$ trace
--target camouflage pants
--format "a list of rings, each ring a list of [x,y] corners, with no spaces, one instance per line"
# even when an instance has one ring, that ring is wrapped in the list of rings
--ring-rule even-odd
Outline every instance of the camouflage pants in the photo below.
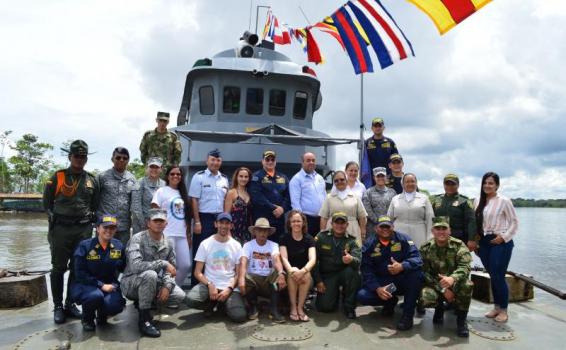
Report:
[[[455,299],[453,304],[456,309],[460,311],[468,311],[471,301],[473,290],[473,284],[471,281],[467,281],[464,283],[456,284],[453,290],[455,294]],[[421,291],[419,301],[419,305],[426,308],[432,308],[436,307],[438,303],[444,300],[443,294],[431,287],[425,286]]]
[[[123,277],[120,284],[124,295],[129,299],[138,301],[140,309],[150,309],[153,303],[156,299],[157,294],[163,286],[157,273],[152,270],[148,270],[136,275],[132,275]],[[179,287],[175,285],[170,292],[169,299],[170,303],[180,303],[185,301],[185,292]]]

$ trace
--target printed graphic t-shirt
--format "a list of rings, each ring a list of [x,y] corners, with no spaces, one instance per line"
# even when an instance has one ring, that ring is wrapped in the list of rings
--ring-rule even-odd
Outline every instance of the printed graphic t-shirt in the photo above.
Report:
[[[262,246],[258,245],[256,240],[254,238],[253,240],[245,243],[242,250],[241,256],[245,256],[248,260],[247,273],[263,276],[267,276],[271,274],[273,270],[273,257],[279,253],[279,249],[278,244],[269,240]]]
[[[167,210],[167,224],[164,230],[165,237],[186,237],[186,225],[184,211],[184,202],[181,197],[179,191],[168,186],[165,186],[160,188],[155,192],[152,200],[152,204],[157,204],[159,208]]]
[[[205,264],[204,274],[208,280],[214,284],[218,289],[224,289],[228,287],[232,278],[235,278],[235,268],[239,261],[241,249],[241,244],[231,237],[225,242],[218,242],[214,237],[216,236],[211,236],[203,241],[199,247],[195,257],[195,261],[199,261]]]

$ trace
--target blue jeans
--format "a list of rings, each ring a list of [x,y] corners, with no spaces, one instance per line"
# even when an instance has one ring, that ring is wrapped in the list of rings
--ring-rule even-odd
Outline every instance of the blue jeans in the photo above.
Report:
[[[492,234],[481,238],[479,246],[479,254],[481,261],[490,276],[491,282],[491,287],[494,299],[494,304],[505,310],[508,306],[509,298],[509,292],[507,283],[505,279],[505,275],[510,261],[514,244],[512,240],[508,242],[497,245],[492,244],[489,242],[497,236]]]

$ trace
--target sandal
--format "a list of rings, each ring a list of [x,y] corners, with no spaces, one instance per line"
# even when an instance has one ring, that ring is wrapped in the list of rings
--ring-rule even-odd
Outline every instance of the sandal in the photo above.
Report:
[[[300,317],[298,314],[294,313],[290,313],[289,318],[293,321],[298,321],[300,320],[299,316]]]
[[[309,315],[303,314],[298,314],[298,317],[300,321],[304,322],[308,322],[310,320],[308,316]]]

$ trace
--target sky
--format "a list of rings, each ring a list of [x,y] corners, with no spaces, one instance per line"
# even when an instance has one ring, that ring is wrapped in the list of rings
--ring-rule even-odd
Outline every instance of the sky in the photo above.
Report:
[[[420,186],[434,193],[442,191],[442,176],[452,171],[461,176],[461,193],[474,197],[479,194],[481,175],[490,170],[501,175],[501,193],[512,198],[566,198],[563,176],[566,169],[566,74],[562,66],[566,55],[566,2],[559,0],[495,0],[442,37],[427,16],[407,1],[381,0],[413,45],[416,56],[364,76],[364,119],[368,138],[371,118],[384,117],[387,136],[395,140],[405,160],[405,170],[417,174]],[[3,48],[0,58],[0,132],[12,129],[14,140],[30,132],[55,146],[53,161],[64,163],[65,159],[57,149],[67,140],[79,138],[86,140],[92,152],[87,168],[105,169],[111,166],[110,157],[114,146],[126,146],[134,158],[139,156],[138,146],[144,131],[155,127],[156,111],[168,111],[175,117],[179,109],[186,75],[196,60],[233,47],[244,29],[255,29],[255,5],[269,5],[279,19],[293,27],[301,27],[319,21],[342,5],[344,1],[296,0],[274,1],[181,0],[63,1],[22,0],[16,3],[0,2],[0,38]],[[323,33],[314,32],[326,60],[323,65],[313,66],[321,83],[323,106],[315,115],[314,128],[335,137],[358,138],[360,113],[360,77],[355,75],[347,55],[332,38]],[[306,56],[297,45],[276,47],[300,65],[306,64]],[[338,167],[357,157],[356,146],[340,146],[337,153]],[[259,27],[265,22],[265,12],[260,10]],[[12,152],[6,148],[4,156],[9,157]]]

